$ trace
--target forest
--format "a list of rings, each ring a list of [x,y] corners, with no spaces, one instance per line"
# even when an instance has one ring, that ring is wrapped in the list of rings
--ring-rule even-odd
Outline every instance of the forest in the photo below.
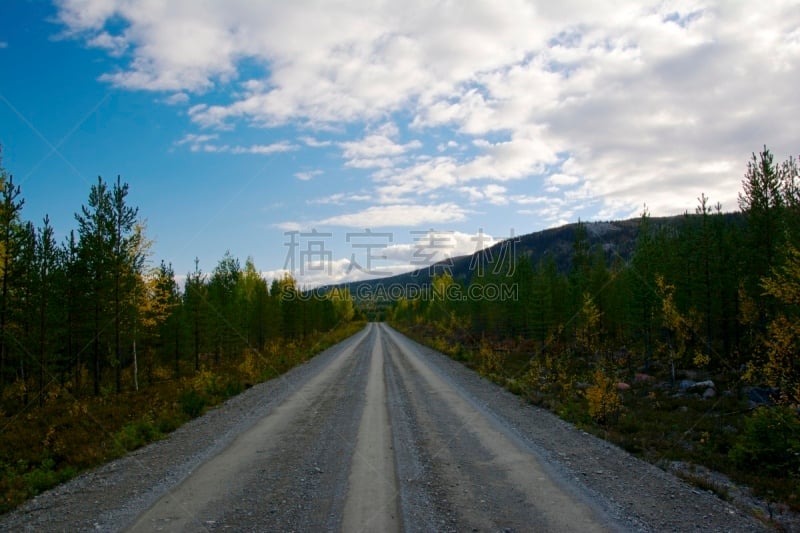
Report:
[[[407,333],[465,363],[523,397],[664,467],[675,461],[711,467],[755,488],[761,495],[800,508],[800,423],[796,412],[800,398],[800,251],[800,184],[796,159],[777,163],[766,146],[747,162],[736,213],[728,213],[701,194],[694,212],[656,225],[646,210],[641,215],[635,252],[626,260],[603,245],[588,246],[587,231],[592,225],[577,224],[569,268],[559,268],[551,256],[506,255],[473,274],[465,287],[445,271],[436,276],[425,295],[395,302],[388,312],[389,321]],[[500,294],[485,289],[491,285],[513,287],[512,298],[447,298],[446,294]],[[712,486],[721,496],[728,496],[725,487]],[[711,482],[689,479],[707,485]]]
[[[474,272],[464,285],[446,273],[435,276],[427,293],[394,302],[384,313],[393,326],[462,362],[524,398],[667,469],[684,464],[677,474],[728,499],[731,490],[698,474],[697,465],[723,473],[771,501],[800,509],[800,364],[796,356],[800,342],[800,174],[794,158],[779,163],[765,146],[746,163],[737,212],[727,212],[702,194],[694,211],[665,224],[642,212],[633,255],[623,258],[610,246],[589,243],[590,224],[577,224],[568,267],[547,256],[503,254]],[[143,217],[128,201],[128,183],[98,178],[75,215],[76,229],[59,243],[47,216],[39,225],[23,219],[24,197],[12,175],[0,168],[0,509],[9,510],[24,500],[87,469],[157,439],[251,385],[276,376],[362,328],[364,313],[345,288],[335,287],[313,298],[300,296],[302,290],[290,276],[267,283],[250,258],[243,265],[228,252],[206,273],[197,259],[181,284],[169,263],[154,263]],[[484,297],[455,299],[446,297],[456,285],[459,293]],[[489,290],[500,285],[514,288],[511,292]]]
[[[128,204],[129,185],[118,178],[111,183],[99,177],[75,216],[76,227],[63,242],[57,242],[48,216],[37,225],[22,218],[24,197],[13,176],[0,167],[0,480],[0,510],[7,510],[29,497],[86,469],[158,438],[217,403],[258,382],[277,375],[358,330],[353,303],[347,291],[332,290],[322,298],[299,298],[299,286],[289,274],[268,284],[250,258],[243,265],[227,252],[209,273],[201,271],[198,260],[181,287],[170,263],[152,264],[151,244],[137,207]]]

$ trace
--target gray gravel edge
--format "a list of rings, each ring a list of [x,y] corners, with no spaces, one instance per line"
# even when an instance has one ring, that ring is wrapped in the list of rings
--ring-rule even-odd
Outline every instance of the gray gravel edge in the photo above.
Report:
[[[121,458],[84,473],[69,481],[37,496],[13,511],[0,516],[0,531],[65,531],[118,531],[126,527],[163,495],[182,481],[199,465],[226,447],[234,438],[276,407],[346,348],[365,339],[366,328],[342,342],[322,352],[307,362],[274,379],[256,385],[182,426],[162,440],[152,443]]]
[[[632,531],[770,531],[767,527],[749,514],[722,500],[712,493],[695,488],[672,474],[634,456],[615,445],[579,429],[546,410],[532,405],[503,388],[487,380],[457,361],[412,340],[414,346],[438,372],[440,376],[473,400],[476,408],[489,413],[528,446],[557,477],[572,479],[594,498],[598,504]]]

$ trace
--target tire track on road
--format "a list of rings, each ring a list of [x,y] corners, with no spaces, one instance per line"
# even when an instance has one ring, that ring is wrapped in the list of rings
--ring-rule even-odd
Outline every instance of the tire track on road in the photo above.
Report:
[[[236,438],[222,451],[198,467],[176,487],[157,501],[135,521],[128,531],[199,531],[230,527],[248,528],[255,519],[266,530],[280,530],[292,524],[305,523],[309,528],[338,527],[343,499],[342,491],[336,489],[346,484],[346,472],[336,466],[348,464],[347,458],[352,454],[357,425],[349,422],[353,413],[359,413],[364,402],[351,392],[365,387],[366,366],[369,361],[365,349],[378,332],[369,327],[360,339],[341,353],[273,410]],[[318,491],[309,490],[306,476],[325,475],[329,481]],[[313,450],[326,453],[331,461],[322,468],[314,463]],[[334,448],[338,452],[329,457]],[[306,496],[313,491],[313,498]]]
[[[364,408],[361,416],[356,445],[351,464],[348,491],[343,514],[342,529],[346,531],[371,531],[389,533],[401,530],[400,515],[398,511],[398,486],[395,471],[395,453],[392,436],[392,425],[387,407],[387,391],[384,372],[384,361],[385,353],[382,330],[378,325],[370,324],[373,331],[369,375],[366,387]]]
[[[391,345],[392,361],[409,393],[420,430],[419,442],[427,448],[423,453],[431,460],[433,479],[429,480],[447,501],[438,503],[453,510],[456,530],[464,528],[563,531],[606,531],[616,529],[611,520],[592,505],[588,499],[552,476],[528,447],[487,414],[474,405],[430,366],[402,336],[381,324]]]

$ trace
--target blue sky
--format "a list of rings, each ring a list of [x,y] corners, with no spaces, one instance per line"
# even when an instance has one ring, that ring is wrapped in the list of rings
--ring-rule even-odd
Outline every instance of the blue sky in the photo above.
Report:
[[[799,153],[800,7],[797,2],[765,1],[752,11],[745,2],[681,1],[631,2],[536,1],[384,2],[313,1],[61,0],[57,2],[6,0],[0,8],[0,133],[4,166],[21,186],[26,202],[24,217],[37,223],[48,213],[60,239],[75,227],[74,217],[99,174],[110,181],[121,174],[155,244],[153,261],[170,261],[180,275],[193,269],[196,255],[203,270],[210,272],[227,249],[242,260],[251,255],[259,269],[272,277],[294,260],[295,273],[309,283],[395,273],[442,257],[472,252],[481,244],[570,222],[635,217],[646,203],[654,216],[692,211],[701,192],[733,211],[748,156],[766,143],[780,160]]]

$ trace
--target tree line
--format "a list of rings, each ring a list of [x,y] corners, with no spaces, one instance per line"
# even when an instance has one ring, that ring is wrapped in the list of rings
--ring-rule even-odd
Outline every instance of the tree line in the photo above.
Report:
[[[268,284],[249,257],[243,265],[228,252],[208,274],[199,269],[199,260],[181,288],[171,265],[162,261],[154,268],[150,262],[151,245],[137,207],[128,202],[129,185],[119,178],[109,183],[100,176],[90,189],[88,199],[75,214],[76,227],[63,242],[56,242],[50,219],[46,215],[39,226],[23,218],[24,198],[12,175],[0,166],[0,393],[7,407],[17,401],[20,407],[33,401],[46,402],[50,385],[68,389],[74,397],[135,389],[153,380],[155,369],[169,368],[175,378],[241,355],[246,350],[259,351],[269,343],[298,341],[315,332],[323,332],[353,317],[353,306],[347,291],[335,291],[324,298],[292,298],[300,289],[290,275]]]
[[[474,346],[487,339],[497,346],[507,343],[531,356],[528,366],[518,372],[531,374],[534,387],[570,374],[574,380],[590,376],[597,365],[621,376],[664,369],[675,381],[677,369],[693,369],[739,376],[750,382],[774,386],[787,404],[800,402],[800,327],[797,320],[800,309],[800,176],[795,159],[777,163],[766,146],[748,161],[738,200],[739,212],[727,213],[703,194],[698,199],[694,213],[685,213],[681,219],[657,224],[645,210],[641,217],[634,257],[625,259],[599,245],[589,246],[586,223],[576,225],[570,268],[560,271],[552,256],[512,258],[510,253],[496,260],[516,262],[473,272],[470,285],[513,284],[515,298],[505,301],[484,298],[459,300],[426,297],[396,301],[388,316],[399,324],[435,329]],[[437,277],[431,290],[445,295],[442,285],[459,283],[446,273]],[[464,286],[463,294],[487,294]]]

